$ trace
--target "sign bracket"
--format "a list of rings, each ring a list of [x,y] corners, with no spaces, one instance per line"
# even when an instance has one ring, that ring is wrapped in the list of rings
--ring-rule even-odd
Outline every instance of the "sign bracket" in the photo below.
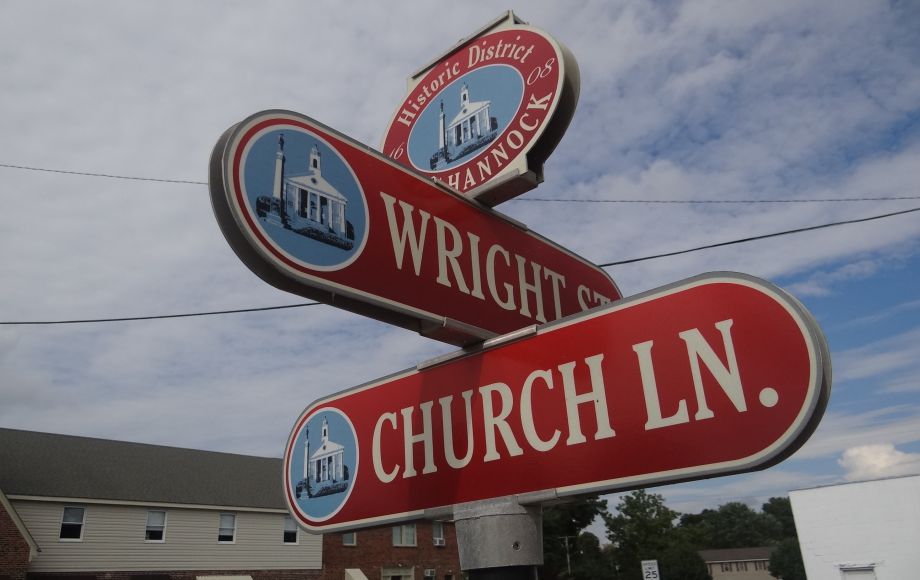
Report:
[[[453,344],[467,345],[478,343],[497,336],[498,334],[448,317],[440,317],[430,320],[422,320],[419,324],[419,334],[425,337]]]
[[[410,75],[408,83],[410,89],[419,82],[422,76],[437,65],[441,61],[462,49],[467,44],[478,37],[502,26],[527,25],[528,23],[517,16],[512,10],[508,10],[485,25],[467,37],[463,38],[441,55],[424,65],[415,72]]]
[[[524,172],[517,169],[503,176],[469,191],[465,195],[487,207],[491,208],[503,202],[516,197],[535,188],[544,181],[542,167],[538,162],[535,166],[536,171],[532,169]]]
[[[458,358],[472,354],[488,348],[507,343],[535,334],[537,331],[537,325],[531,325],[513,332],[499,336],[493,336],[477,343],[472,343],[462,349],[434,357],[417,364],[415,369],[419,371],[446,363]]]
[[[493,578],[536,578],[536,566],[543,565],[542,508],[538,506],[522,506],[514,496],[473,502],[458,505],[453,509],[459,550],[461,569],[468,573],[471,580],[485,580]]]

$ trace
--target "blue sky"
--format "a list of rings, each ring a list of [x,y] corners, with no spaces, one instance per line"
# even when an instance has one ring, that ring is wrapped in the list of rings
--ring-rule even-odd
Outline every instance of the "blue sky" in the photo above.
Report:
[[[517,15],[552,34],[574,53],[581,71],[581,98],[569,129],[545,167],[545,184],[499,209],[551,239],[599,263],[920,207],[920,7],[913,2],[863,0],[624,2],[530,3],[517,7]],[[374,147],[405,93],[408,75],[509,7],[493,1],[436,6],[434,2],[248,3],[163,1],[154,4],[10,0],[0,19],[0,164],[96,173],[205,182],[211,148],[225,129],[262,109],[283,108],[300,112]],[[272,312],[127,323],[34,326],[0,325],[0,426],[280,457],[291,426],[305,405],[323,396],[411,366],[452,348],[324,305]],[[735,500],[756,504],[792,489],[920,471],[920,214],[913,214],[608,268],[626,296],[707,271],[735,270],[772,280],[805,302],[828,336],[834,364],[833,392],[827,414],[812,439],[790,459],[764,472],[659,488],[674,510],[693,511]],[[262,283],[236,258],[217,229],[204,184],[109,179],[0,167],[0,321],[108,318],[258,307],[304,302]],[[905,200],[820,203],[578,203],[541,200],[761,201],[911,197]]]

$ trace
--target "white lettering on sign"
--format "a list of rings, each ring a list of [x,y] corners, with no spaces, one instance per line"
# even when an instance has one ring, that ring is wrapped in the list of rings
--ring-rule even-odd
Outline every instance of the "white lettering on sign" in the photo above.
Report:
[[[525,63],[528,56],[532,53],[535,48],[533,44],[528,46],[505,42],[500,38],[497,43],[490,43],[489,40],[483,40],[478,44],[471,45],[468,60],[468,67],[471,68],[481,62],[489,61],[495,59],[502,59],[509,58],[513,60]],[[514,40],[520,40],[521,36],[517,36]]]
[[[421,111],[426,103],[447,83],[460,74],[460,63],[456,61],[452,63],[448,62],[444,64],[444,68],[439,75],[422,86],[422,90],[416,96],[414,100],[407,102],[407,106],[401,110],[398,116],[397,121],[410,128],[417,114]]]
[[[452,223],[419,209],[384,192],[379,192],[385,207],[396,269],[402,271],[410,263],[416,277],[432,276],[438,284],[484,301],[490,301],[504,310],[515,311],[525,317],[541,323],[562,318],[563,293],[568,289],[565,276],[524,256],[512,253],[497,243],[482,248],[480,236],[468,231],[462,231]],[[609,298],[583,285],[575,289],[577,301],[582,310],[610,302]],[[434,243],[437,258],[436,273],[427,268],[424,257],[426,244]],[[434,229],[434,240],[429,242],[429,233]]]
[[[439,399],[441,411],[445,451],[444,455],[449,466],[455,469],[459,469],[468,465],[472,458],[474,449],[473,442],[473,432],[471,402],[473,394],[471,389],[460,394],[465,404],[465,431],[467,435],[465,456],[459,459],[455,453],[453,441],[453,425],[451,407],[453,396],[447,396]]]
[[[375,473],[379,480],[385,483],[390,483],[395,479],[399,471],[400,466],[396,465],[392,470],[388,472],[384,470],[381,459],[381,434],[384,423],[389,422],[395,430],[397,423],[397,416],[393,413],[384,413],[379,418],[374,429],[372,454]]]
[[[699,363],[700,359],[713,376],[721,389],[728,397],[738,412],[745,412],[747,409],[730,332],[733,320],[729,319],[718,322],[714,326],[720,331],[728,364],[726,368],[697,328],[679,333],[679,337],[685,342],[688,354],[697,406],[697,411],[693,419],[698,420],[713,418],[714,414],[708,406],[701,376]],[[677,411],[665,418],[662,413],[651,355],[653,341],[648,341],[632,346],[638,358],[648,418],[644,429],[649,430],[690,422],[685,398],[679,401]]]
[[[592,389],[588,393],[577,394],[574,376],[575,362],[567,363],[560,365],[559,369],[562,375],[565,395],[565,403],[569,433],[566,444],[570,445],[583,443],[587,440],[582,433],[579,418],[578,405],[586,403],[593,403],[597,422],[597,430],[593,439],[597,440],[612,437],[616,434],[611,427],[607,409],[605,386],[601,366],[604,355],[599,354],[584,359],[590,371]]]
[[[415,222],[412,216],[415,207],[402,201],[399,202],[403,217],[403,227],[401,232],[397,225],[396,213],[394,206],[396,199],[381,192],[381,196],[385,204],[397,268],[402,271],[406,244],[408,243],[410,247],[415,274],[419,276],[421,267],[423,246],[426,236],[428,221],[431,215],[424,211],[420,210],[421,219],[420,232],[416,233],[415,228]]]
[[[498,381],[465,390],[459,395],[463,405],[455,405],[456,397],[452,395],[429,401],[380,415],[374,428],[371,448],[374,471],[380,482],[390,483],[398,477],[411,478],[437,472],[440,467],[462,469],[474,461],[485,463],[534,452],[545,453],[560,445],[575,446],[616,436],[612,416],[615,409],[608,383],[620,390],[630,386],[611,379],[604,366],[605,353],[597,353],[578,360],[568,361],[549,368],[535,368],[527,374],[520,386]],[[720,334],[725,363],[696,327],[679,333],[672,340],[683,342],[687,353],[686,385],[668,385],[668,392],[683,390],[695,396],[696,410],[692,420],[698,421],[713,418],[714,414],[708,403],[701,372],[701,362],[738,414],[746,412],[747,407],[731,335],[732,319],[715,322],[715,328]],[[639,372],[639,384],[632,387],[642,390],[647,414],[644,430],[660,429],[691,422],[687,399],[682,397],[668,415],[662,409],[655,373],[653,352],[654,340],[631,345]],[[465,431],[465,443],[462,449],[455,448],[455,427]],[[559,402],[539,407],[548,415],[541,417],[534,404],[535,400]],[[586,434],[582,422],[589,417],[594,429]],[[398,453],[383,452],[394,445],[403,447]],[[425,463],[420,472],[417,467],[419,457]],[[609,360],[629,360],[610,355]],[[389,465],[384,460],[385,456],[391,458]]]

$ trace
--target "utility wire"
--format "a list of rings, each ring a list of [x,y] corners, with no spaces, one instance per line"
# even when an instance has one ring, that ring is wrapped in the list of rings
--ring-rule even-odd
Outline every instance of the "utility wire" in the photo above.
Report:
[[[569,203],[613,203],[636,204],[758,204],[781,203],[826,203],[917,200],[920,196],[888,196],[882,197],[834,198],[788,199],[756,199],[748,200],[726,199],[706,199],[702,200],[674,199],[660,199],[656,200],[644,199],[591,199],[569,198],[548,198],[520,197],[508,201],[533,202]]]
[[[883,196],[881,197],[829,198],[795,199],[771,199],[737,200],[709,199],[698,200],[678,199],[660,199],[656,200],[642,199],[602,199],[518,197],[508,201],[515,202],[574,203],[611,203],[634,204],[759,204],[782,203],[830,203],[917,200],[920,196]],[[35,167],[0,163],[0,167],[32,171],[113,179],[199,185],[209,184],[204,181],[141,177]]]
[[[911,209],[875,216],[825,224],[789,230],[712,244],[648,256],[600,264],[597,265],[602,268],[612,266],[628,264],[643,261],[689,253],[706,249],[726,246],[793,234],[816,230],[838,226],[878,220],[904,214],[920,211],[920,207]]]
[[[41,321],[0,322],[0,325],[55,325],[134,321],[181,318],[218,315],[266,311],[297,308],[320,305],[319,301],[310,303],[305,303],[289,305],[230,310],[203,312],[162,315],[139,316],[131,317],[75,320]]]
[[[602,268],[633,263],[699,251],[706,249],[731,245],[833,227],[877,220],[920,211],[919,207],[886,214],[807,227],[723,242],[681,250],[642,257],[606,263],[596,265]],[[165,315],[156,315],[135,317],[73,320],[49,321],[0,321],[0,325],[53,325],[133,321],[206,316],[298,308],[319,305],[319,301],[292,305],[231,310]]]
[[[141,181],[203,185],[207,185],[207,182],[187,180],[142,177],[107,174],[87,172],[42,168],[1,163],[0,167],[40,172],[63,174],[114,179]]]

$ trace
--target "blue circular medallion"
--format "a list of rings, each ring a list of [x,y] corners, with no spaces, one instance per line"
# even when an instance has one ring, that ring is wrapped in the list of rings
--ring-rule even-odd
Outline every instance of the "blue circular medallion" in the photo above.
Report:
[[[300,127],[277,125],[256,136],[246,150],[242,168],[243,181],[248,211],[255,217],[262,232],[284,254],[306,267],[321,270],[335,270],[346,266],[356,259],[363,248],[368,232],[367,206],[362,189],[354,173],[341,156],[322,138]]]
[[[298,433],[294,433],[286,482],[296,508],[308,519],[319,522],[329,519],[337,513],[346,502],[353,488],[358,467],[358,452],[356,435],[350,420],[338,409],[327,407],[312,412],[308,418],[300,423]]]

